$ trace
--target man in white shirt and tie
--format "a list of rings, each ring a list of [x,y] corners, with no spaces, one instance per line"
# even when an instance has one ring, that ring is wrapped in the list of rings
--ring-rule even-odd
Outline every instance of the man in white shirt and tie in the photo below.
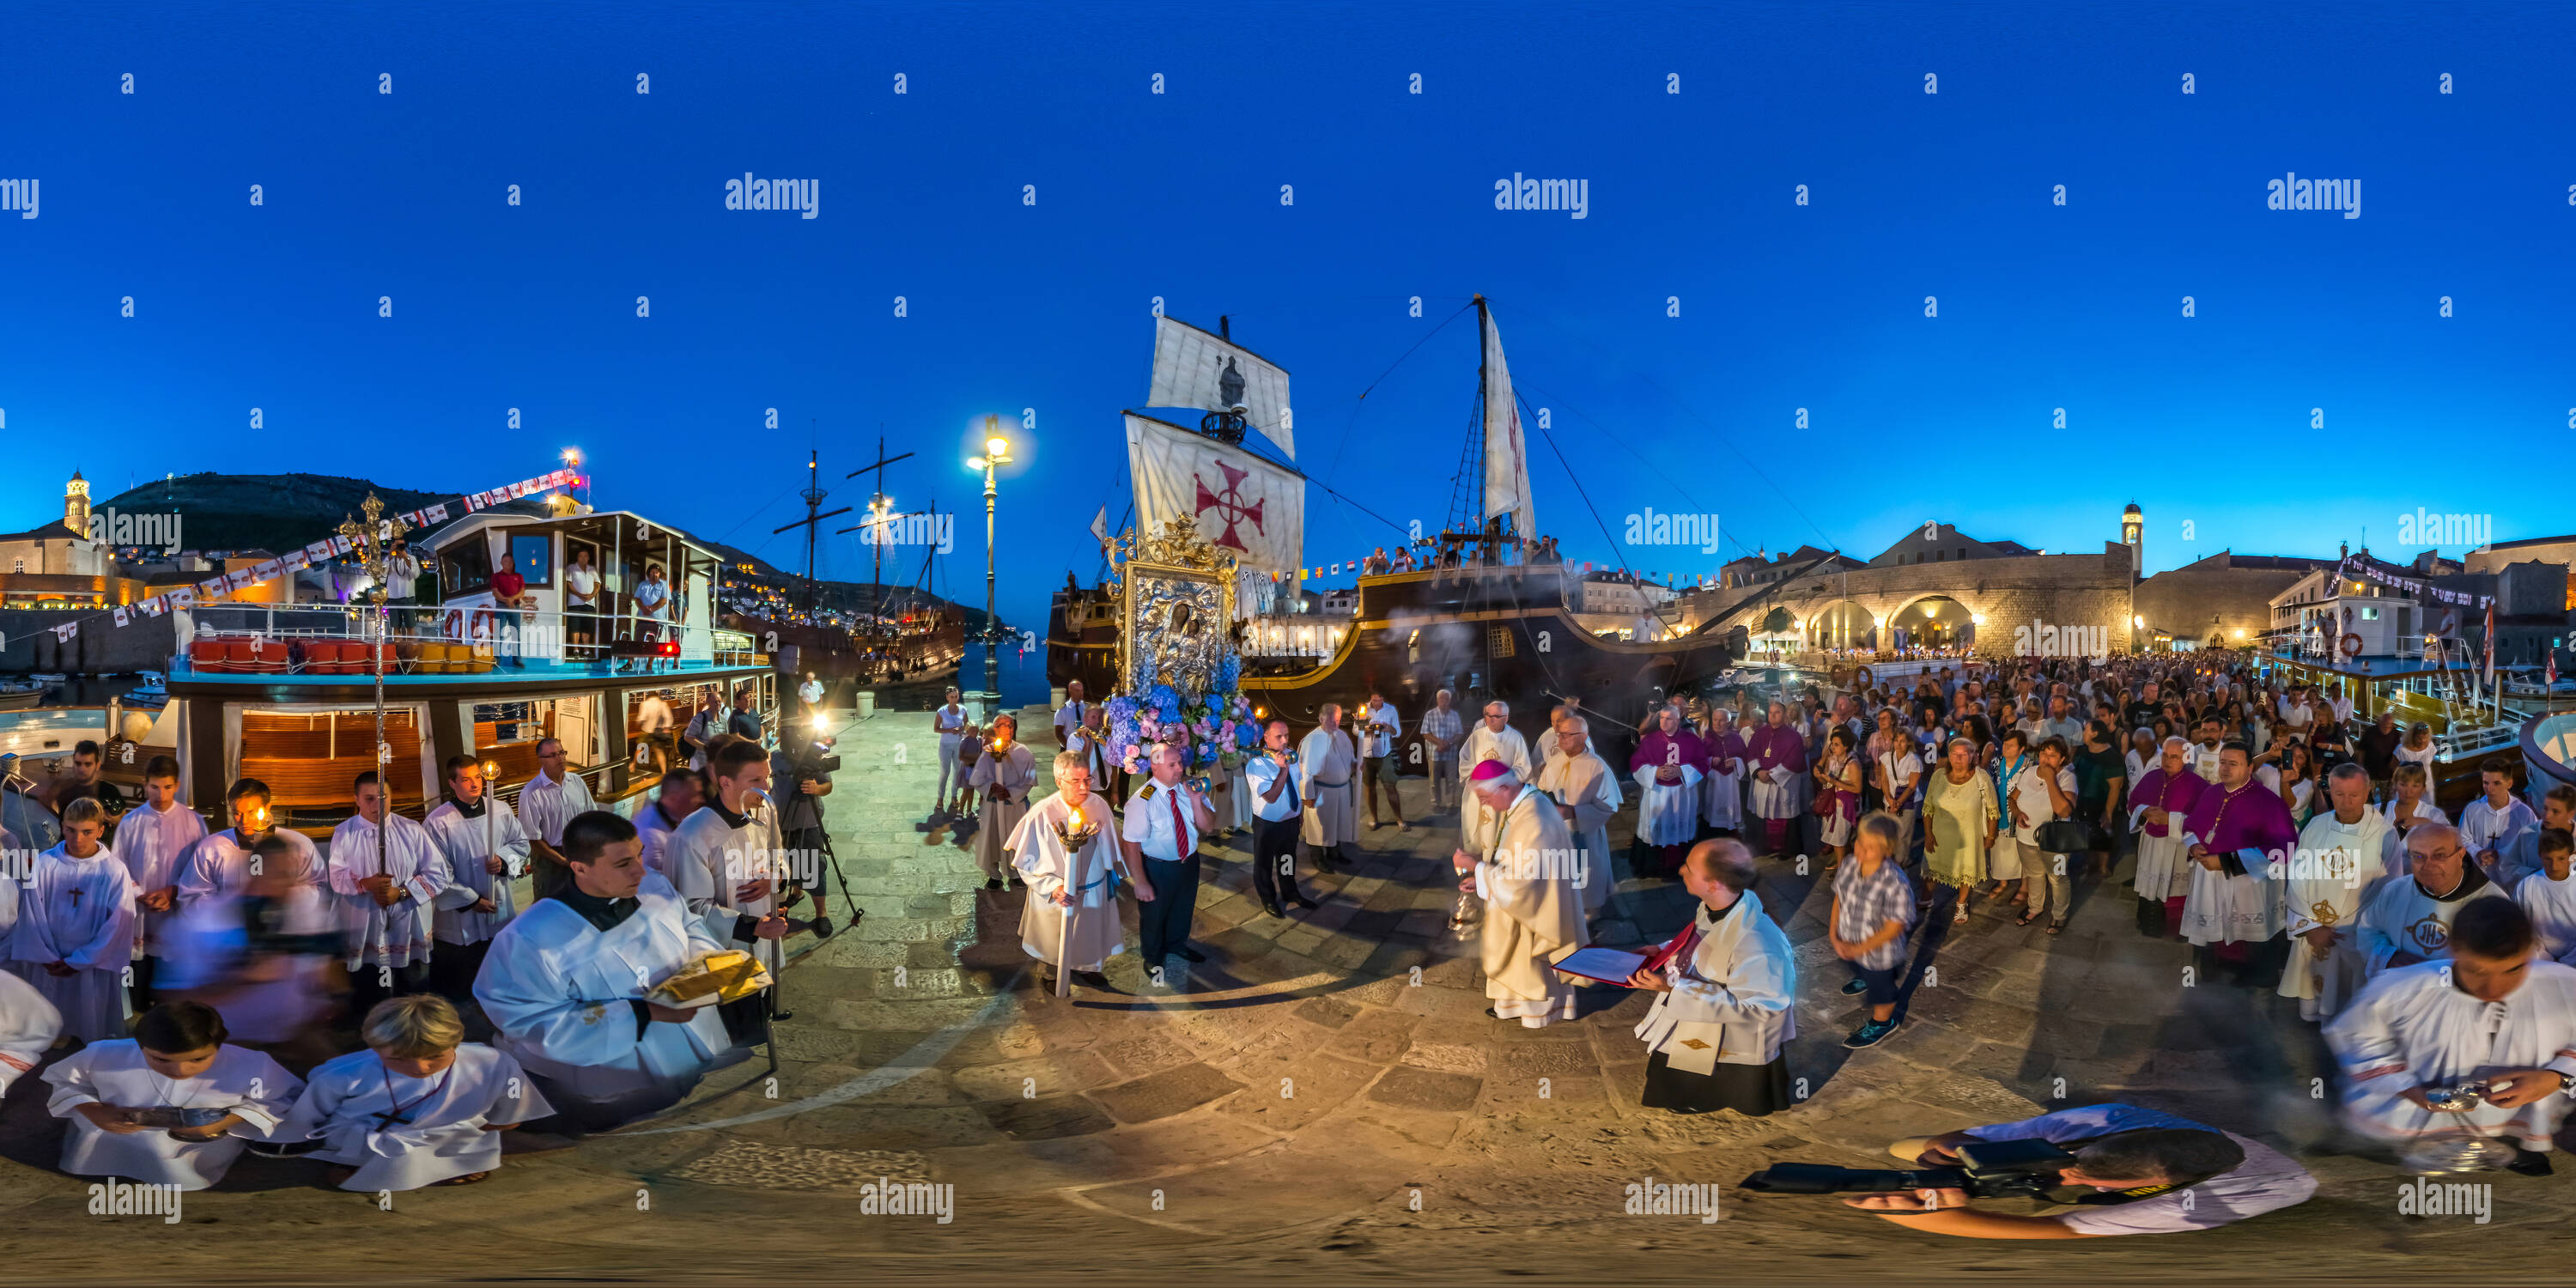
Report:
[[[1254,840],[1253,871],[1256,896],[1271,917],[1284,917],[1287,901],[1311,909],[1318,905],[1298,890],[1295,869],[1295,853],[1303,818],[1304,798],[1299,790],[1296,755],[1291,749],[1290,728],[1284,720],[1272,719],[1264,729],[1264,752],[1246,763],[1246,779],[1258,820]]]
[[[1186,750],[1181,744],[1161,743],[1152,750],[1151,779],[1126,803],[1121,834],[1129,869],[1144,874],[1154,897],[1137,905],[1141,958],[1148,982],[1174,984],[1187,977],[1186,967],[1175,973],[1165,969],[1166,958],[1176,954],[1191,964],[1206,958],[1187,944],[1201,870],[1198,839],[1214,826],[1215,817],[1204,796],[1184,779]]]
[[[1063,747],[1070,732],[1082,726],[1089,705],[1085,700],[1085,690],[1081,680],[1071,680],[1066,684],[1067,702],[1057,711],[1053,722],[1059,745]]]
[[[540,740],[537,750],[539,772],[523,786],[517,807],[536,857],[549,865],[536,868],[535,895],[541,899],[551,892],[567,872],[560,850],[564,826],[574,817],[598,808],[584,778],[568,767],[568,754],[561,740],[550,737]]]
[[[1369,809],[1371,831],[1383,826],[1377,803],[1381,786],[1399,832],[1411,831],[1402,814],[1399,785],[1398,753],[1400,749],[1401,721],[1397,710],[1373,689],[1360,717],[1360,738],[1363,761],[1363,793]]]

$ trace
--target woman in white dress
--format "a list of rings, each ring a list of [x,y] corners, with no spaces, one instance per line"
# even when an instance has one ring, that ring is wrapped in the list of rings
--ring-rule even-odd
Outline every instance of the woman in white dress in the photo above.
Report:
[[[281,1139],[322,1141],[309,1156],[337,1165],[326,1176],[342,1189],[361,1192],[416,1189],[435,1184],[469,1184],[483,1180],[502,1163],[501,1131],[555,1112],[512,1056],[490,1046],[464,1043],[465,1029],[453,1006],[439,996],[424,994],[390,999],[371,1009],[360,1030],[368,1048],[320,1065],[277,1136]]]
[[[48,1111],[69,1121],[59,1168],[71,1175],[119,1177],[142,1183],[174,1185],[193,1192],[218,1182],[251,1140],[270,1140],[304,1084],[266,1055],[227,1043],[224,1022],[213,1008],[190,1000],[157,1005],[136,1022],[136,1038],[94,1042],[45,1071],[43,1079],[54,1087]]]

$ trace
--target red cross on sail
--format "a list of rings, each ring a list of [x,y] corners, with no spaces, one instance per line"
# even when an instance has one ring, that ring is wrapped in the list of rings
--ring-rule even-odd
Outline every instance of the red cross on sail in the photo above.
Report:
[[[1213,509],[1224,524],[1223,532],[1214,539],[1214,544],[1243,552],[1249,551],[1237,533],[1237,523],[1248,521],[1256,532],[1262,532],[1264,501],[1255,501],[1247,506],[1243,504],[1241,485],[1250,474],[1219,459],[1211,459],[1226,484],[1222,491],[1212,491],[1195,471],[1192,476],[1196,489],[1195,513],[1203,516]]]

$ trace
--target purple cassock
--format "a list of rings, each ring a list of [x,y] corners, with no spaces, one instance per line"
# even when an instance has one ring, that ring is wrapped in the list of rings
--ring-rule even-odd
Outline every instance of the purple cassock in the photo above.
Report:
[[[1630,772],[1648,765],[1690,766],[1706,773],[1708,753],[1706,746],[1699,736],[1687,729],[1670,735],[1658,729],[1645,734],[1631,758]]]

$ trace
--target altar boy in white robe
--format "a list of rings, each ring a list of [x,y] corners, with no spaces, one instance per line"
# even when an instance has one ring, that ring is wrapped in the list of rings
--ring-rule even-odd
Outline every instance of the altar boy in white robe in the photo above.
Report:
[[[1563,817],[1536,787],[1525,784],[1503,761],[1491,760],[1479,764],[1467,787],[1499,821],[1496,841],[1481,858],[1459,849],[1453,856],[1453,866],[1468,879],[1461,887],[1481,897],[1484,907],[1480,935],[1480,961],[1487,977],[1488,1015],[1498,1019],[1518,1019],[1524,1027],[1536,1028],[1575,1016],[1577,998],[1574,986],[1551,968],[1554,962],[1591,942],[1582,912],[1575,846]]]
[[[567,822],[562,834],[569,879],[562,889],[534,903],[497,935],[473,991],[497,1030],[493,1045],[519,1062],[570,1126],[598,1131],[674,1104],[712,1069],[740,1058],[714,1005],[679,1009],[646,999],[652,987],[723,947],[667,881],[642,866],[640,841],[631,822],[607,811],[592,811]],[[772,913],[755,930],[765,940],[784,936],[786,919]]]
[[[1029,796],[1036,783],[1033,751],[1019,739],[1017,718],[1006,715],[995,718],[993,738],[969,774],[969,786],[981,803],[975,845],[977,863],[986,876],[985,890],[1002,890],[1004,873],[1010,870],[1009,843],[1029,808]]]
[[[1582,855],[1582,900],[1586,916],[1595,916],[1605,907],[1614,881],[1606,825],[1618,809],[1617,776],[1590,747],[1588,722],[1580,716],[1567,715],[1556,731],[1557,754],[1542,772],[1538,786],[1555,800]]]
[[[319,1140],[322,1146],[305,1156],[337,1165],[327,1176],[346,1191],[411,1190],[434,1184],[467,1184],[483,1180],[502,1163],[502,1131],[551,1114],[551,1105],[510,1055],[484,1044],[464,1042],[464,1025],[451,1004],[432,994],[383,1001],[366,1016],[359,1032],[368,1047],[318,1066],[278,1133],[280,1140]]]
[[[1460,809],[1461,849],[1479,853],[1494,847],[1497,815],[1485,805],[1474,787],[1474,774],[1486,760],[1498,760],[1507,766],[1521,783],[1531,781],[1536,771],[1525,737],[1509,724],[1509,705],[1499,699],[1484,706],[1482,720],[1469,730],[1457,760],[1464,787]]]
[[[755,953],[774,974],[784,968],[780,942],[757,930],[766,919],[778,917],[778,892],[788,874],[775,809],[769,799],[773,763],[761,746],[746,739],[721,744],[711,756],[708,771],[713,788],[704,804],[676,829],[667,860],[673,885],[716,940]],[[736,1003],[738,1023],[757,1017],[752,1005]],[[787,1012],[772,1012],[771,1019],[790,1018]],[[766,1006],[776,996],[773,992],[759,1002]]]
[[[429,987],[434,904],[456,887],[443,851],[423,826],[391,810],[376,770],[359,774],[353,784],[358,813],[334,828],[328,856],[327,882],[338,899],[352,989],[351,1019],[361,1016],[386,997],[421,992]]]
[[[1077,752],[1059,752],[1052,763],[1057,792],[1028,809],[1009,841],[1009,850],[1029,893],[1021,913],[1022,945],[1029,956],[1051,965],[1054,973],[1043,983],[1046,991],[1065,994],[1073,981],[1101,990],[1110,987],[1101,968],[1124,948],[1114,885],[1122,880],[1142,903],[1154,900],[1153,888],[1128,867],[1106,799],[1094,792],[1088,769]]]
[[[14,973],[0,970],[0,1097],[4,1095],[17,1078],[33,1070],[59,1037],[63,1022],[59,1011],[31,985]],[[14,889],[0,892],[14,896]]]
[[[2291,952],[2277,993],[2299,1000],[2303,1020],[2331,1018],[2359,988],[2367,975],[2356,943],[2359,912],[2387,877],[2385,861],[2388,820],[2368,805],[2370,779],[2359,762],[2344,762],[2328,775],[2326,787],[2331,808],[2315,815],[2304,828],[2289,867],[2285,889]]]
[[[423,825],[448,865],[451,885],[434,899],[432,977],[437,993],[457,1003],[468,998],[491,939],[517,914],[515,880],[529,871],[531,843],[515,810],[492,794],[475,757],[461,754],[449,757],[445,766],[448,799],[427,815]]]
[[[2349,1126],[2392,1143],[2478,1135],[2503,1137],[2519,1147],[2507,1170],[2526,1175],[2549,1175],[2553,1137],[2576,1087],[2576,968],[2535,958],[2535,938],[2527,913],[2508,899],[2477,899],[2460,908],[2450,926],[2451,959],[2390,970],[2374,980],[2324,1032],[2344,1071],[2343,1111]],[[2464,1112],[2436,1112],[2424,1093],[2450,1089],[2472,1081],[2486,1085],[2482,1103]]]
[[[1308,847],[1318,869],[1329,869],[1344,857],[1342,849],[1357,840],[1357,802],[1361,762],[1351,736],[1340,727],[1342,708],[1336,703],[1321,707],[1318,726],[1301,741],[1296,764],[1297,786],[1304,805],[1301,838]]]
[[[278,827],[271,807],[271,791],[263,781],[247,777],[234,782],[225,794],[231,826],[202,838],[181,862],[176,883],[179,906],[183,911],[203,901],[238,896],[248,884],[256,863],[254,856],[260,840],[274,836],[303,858],[301,881],[326,890],[324,865],[316,845],[299,831]]]
[[[104,810],[93,796],[73,799],[62,811],[62,842],[39,856],[22,894],[11,954],[15,969],[62,1013],[65,1033],[91,1043],[125,1037],[125,981],[137,919],[133,885],[125,867],[101,842],[105,824]]]
[[[207,831],[202,816],[178,801],[179,765],[173,756],[155,756],[145,765],[145,803],[121,816],[112,847],[136,885],[140,921],[135,939],[131,1001],[138,1013],[151,1005],[157,964],[166,953],[169,924],[177,914],[177,878],[184,858]]]
[[[1793,1105],[1783,1046],[1795,1037],[1796,965],[1792,947],[1753,889],[1759,871],[1747,846],[1728,838],[1700,842],[1681,864],[1684,886],[1701,904],[1661,965],[1641,967],[1628,984],[1657,996],[1635,1033],[1651,1050],[1642,1105],[1686,1114],[1728,1109],[1760,1117]]]
[[[134,1038],[94,1043],[46,1070],[43,1078],[54,1088],[47,1110],[68,1123],[59,1167],[69,1175],[118,1177],[143,1183],[175,1185],[186,1192],[218,1183],[251,1140],[271,1140],[304,1083],[264,1054],[230,1044],[224,1022],[212,1007],[185,1000],[162,1003],[137,1019]]]

